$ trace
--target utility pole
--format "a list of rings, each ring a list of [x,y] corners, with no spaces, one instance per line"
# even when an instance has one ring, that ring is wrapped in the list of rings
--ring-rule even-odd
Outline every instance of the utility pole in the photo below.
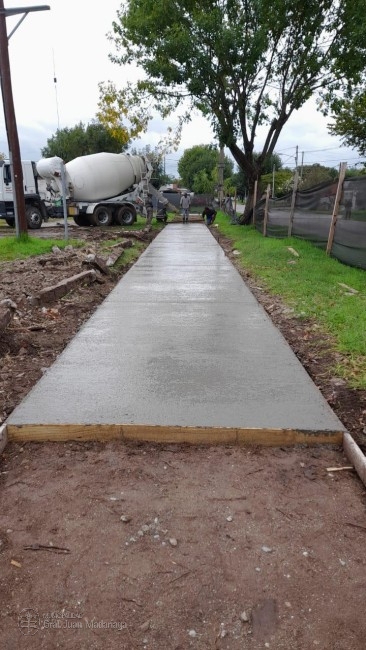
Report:
[[[8,142],[10,166],[13,187],[14,199],[14,214],[16,226],[16,232],[17,236],[27,233],[28,228],[27,224],[21,160],[19,142],[15,114],[11,80],[7,30],[6,25],[6,17],[18,14],[24,14],[15,28],[11,33],[10,37],[29,12],[50,9],[50,7],[45,5],[34,7],[21,7],[10,9],[4,9],[4,0],[0,0],[0,79],[6,129]]]

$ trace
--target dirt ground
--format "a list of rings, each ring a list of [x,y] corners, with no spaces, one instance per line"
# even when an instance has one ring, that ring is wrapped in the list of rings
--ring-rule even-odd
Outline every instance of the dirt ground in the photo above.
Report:
[[[326,468],[348,466],[341,449],[328,447],[285,449],[135,445],[85,443],[7,445],[0,463],[0,614],[1,648],[8,650],[49,648],[185,650],[189,648],[224,650],[273,648],[291,650],[364,650],[366,623],[363,610],[366,585],[366,491],[352,469],[329,473]],[[85,255],[99,250],[104,239],[112,235],[97,229],[77,229],[77,235],[85,237],[85,248],[0,265],[0,301],[8,297],[18,305],[14,320],[0,340],[0,424],[7,417],[128,268],[77,289],[54,304],[44,307],[32,305],[29,298],[39,289],[85,269]],[[366,445],[366,392],[351,390],[329,370],[334,359],[327,342],[312,323],[295,320],[279,300],[265,294],[249,276],[242,274],[343,423],[365,449]],[[228,240],[219,240],[229,257],[235,262]]]

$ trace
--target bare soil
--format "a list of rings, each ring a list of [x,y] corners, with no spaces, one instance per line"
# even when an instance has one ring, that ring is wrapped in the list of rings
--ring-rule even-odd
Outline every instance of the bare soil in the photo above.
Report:
[[[349,466],[340,448],[258,448],[133,445],[87,443],[9,444],[0,462],[0,619],[1,647],[7,650],[53,648],[185,650],[189,648],[220,650],[283,648],[287,650],[364,650],[365,642],[364,598],[366,583],[366,492],[352,469],[330,472],[327,468]],[[85,237],[85,248],[2,265],[0,269],[0,299],[9,298],[18,304],[14,322],[0,339],[0,422],[4,421],[120,278],[126,268],[77,289],[47,308],[32,305],[28,299],[38,289],[84,270],[86,253],[99,250],[104,238],[111,239],[111,231],[77,229],[78,237]],[[365,391],[353,391],[330,372],[335,358],[328,342],[313,323],[295,320],[277,298],[265,294],[247,274],[241,273],[338,415],[360,445],[365,447]],[[235,263],[229,242],[220,238],[220,244]],[[41,229],[44,236],[54,236],[54,229]]]

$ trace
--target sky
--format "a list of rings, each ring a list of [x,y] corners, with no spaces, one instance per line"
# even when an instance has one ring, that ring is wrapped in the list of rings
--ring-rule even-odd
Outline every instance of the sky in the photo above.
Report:
[[[50,11],[29,13],[8,41],[14,104],[22,158],[37,160],[41,157],[40,151],[58,128],[72,127],[81,121],[86,124],[96,116],[99,95],[98,82],[112,80],[121,88],[126,81],[133,81],[138,73],[135,68],[118,66],[109,61],[108,54],[114,49],[107,37],[120,4],[119,0],[104,0],[100,3],[89,0],[49,0]],[[294,167],[297,145],[300,163],[303,157],[304,164],[317,163],[337,167],[341,161],[347,161],[350,167],[361,161],[356,151],[341,146],[341,140],[327,133],[327,120],[316,111],[314,100],[310,100],[302,109],[294,114],[283,130],[276,148],[285,166]],[[177,176],[177,163],[184,150],[198,144],[209,144],[215,141],[210,125],[198,114],[183,130],[179,150],[166,155],[166,173]],[[132,145],[138,148],[149,144],[154,148],[166,131],[168,126],[174,126],[174,120],[163,122],[158,116],[150,125],[148,132]],[[8,153],[2,101],[0,111],[0,152]],[[26,0],[4,0],[6,9],[22,6],[33,6]],[[21,16],[6,18],[8,35],[18,22]],[[259,150],[264,138],[264,132],[259,130],[255,150]]]

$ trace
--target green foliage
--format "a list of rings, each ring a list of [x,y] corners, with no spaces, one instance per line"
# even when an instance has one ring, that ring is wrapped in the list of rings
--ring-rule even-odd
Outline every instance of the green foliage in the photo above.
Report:
[[[195,181],[195,177],[202,171],[206,172],[207,179],[213,180],[212,174],[217,167],[219,159],[219,151],[215,145],[197,145],[193,147],[185,150],[178,163],[178,171],[182,180],[183,185],[192,190]],[[225,155],[224,164],[224,178],[231,176],[233,169],[233,162]]]
[[[275,171],[274,178],[274,196],[278,198],[283,196],[290,191],[290,185],[293,178],[293,172],[290,170],[281,170]],[[273,187],[273,171],[272,173],[263,175],[261,178],[261,181],[259,185],[259,197],[266,190],[268,183],[271,187],[271,192]]]
[[[121,64],[137,64],[144,73],[144,79],[136,84],[135,102],[140,97],[140,104],[152,97],[158,110],[165,117],[180,105],[186,109],[182,119],[189,120],[194,110],[198,110],[211,121],[220,145],[227,146],[238,165],[245,173],[251,193],[255,182],[263,172],[265,160],[273,153],[282,129],[294,111],[298,109],[315,93],[323,89],[330,96],[344,84],[357,77],[365,64],[365,41],[359,20],[364,13],[364,0],[309,0],[305,3],[298,0],[273,0],[270,5],[262,0],[202,0],[198,3],[188,0],[126,0],[113,23],[113,39],[118,50],[111,60]],[[263,148],[256,160],[253,154],[256,134],[259,127],[266,129]]]
[[[47,145],[41,151],[42,157],[50,157],[57,156],[63,159],[66,163],[79,156],[91,154],[105,151],[113,153],[119,153],[125,149],[125,145],[121,143],[120,139],[116,138],[107,127],[96,121],[93,121],[86,126],[81,122],[74,127],[68,128],[58,129],[55,134],[51,138],[47,140]]]
[[[125,148],[128,143],[147,129],[149,118],[149,112],[142,109],[138,101],[133,100],[134,92],[130,86],[128,92],[118,90],[113,82],[109,81],[99,83],[99,97],[97,119],[100,123],[120,145],[121,148]],[[127,119],[128,125],[125,124]]]
[[[337,136],[340,136],[344,144],[350,147],[356,148],[362,156],[366,155],[366,90],[361,90],[351,98],[344,98],[334,102],[332,106],[334,123],[328,125],[330,133]]]
[[[153,168],[153,175],[151,179],[151,183],[154,187],[158,189],[162,186],[170,182],[170,178],[165,172],[164,155],[156,146],[153,150],[149,145],[147,145],[141,149],[132,148],[131,153],[143,156],[147,158],[151,163]]]
[[[325,182],[334,181],[338,178],[338,169],[331,167],[326,167],[316,163],[312,165],[305,165],[299,170],[300,176],[298,186],[298,190],[305,190]],[[289,169],[283,169],[275,172],[275,197],[279,198],[292,191],[294,184],[294,171]],[[261,181],[259,185],[259,197],[266,189],[269,183],[272,189],[273,183],[273,174],[266,174],[261,177]]]
[[[357,177],[364,176],[366,173],[366,163],[363,163],[363,166],[359,168],[360,167],[351,167],[347,168],[346,173],[346,178]]]
[[[338,367],[329,371],[339,373],[347,379],[352,386],[366,389],[366,314],[365,271],[349,267],[326,255],[324,251],[303,240],[293,238],[289,239],[279,239],[265,238],[253,228],[239,228],[230,224],[226,215],[219,212],[215,222],[226,236],[232,239],[235,247],[241,254],[236,259],[264,288],[274,295],[279,296],[294,312],[294,316],[315,322],[314,334],[333,343],[334,348],[344,356]],[[345,284],[359,291],[350,298],[340,284]],[[288,250],[288,246],[295,248],[299,256],[293,264],[294,258]]]
[[[216,183],[214,177],[213,179],[212,174],[213,173],[209,174],[206,169],[201,169],[194,177],[192,187],[193,191],[198,194],[209,194],[213,195],[215,190]]]
[[[331,181],[335,181],[338,177],[338,171],[336,168],[328,167],[323,166],[319,164],[314,164],[312,165],[303,165],[302,171],[301,178],[299,182],[299,189],[301,190],[308,189],[324,182]]]
[[[268,180],[270,174],[273,174],[273,167],[275,169],[277,177],[278,170],[282,170],[283,164],[281,158],[276,152],[266,157],[262,167],[262,174],[265,175],[265,179],[262,177],[261,190],[265,191],[267,184],[273,182]],[[248,194],[250,187],[250,179],[243,170],[239,170],[239,172],[233,176],[233,184],[236,188],[239,195],[244,196]],[[260,158],[260,153],[254,151],[253,157],[256,162]],[[280,195],[276,190],[276,195]],[[281,184],[282,182],[282,176],[281,178]]]

